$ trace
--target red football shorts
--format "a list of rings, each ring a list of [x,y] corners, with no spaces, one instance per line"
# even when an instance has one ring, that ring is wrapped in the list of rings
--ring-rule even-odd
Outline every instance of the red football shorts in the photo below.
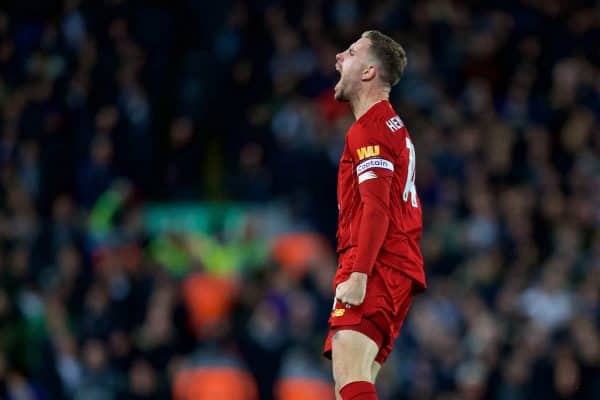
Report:
[[[336,299],[328,323],[329,329],[324,348],[323,355],[331,360],[331,340],[335,332],[342,330],[351,330],[361,332],[370,338],[377,344],[379,351],[375,360],[381,364],[386,360],[392,350],[394,341],[398,335],[406,317],[414,295],[416,286],[411,278],[397,270],[376,262],[371,275],[368,279],[365,299],[361,305],[348,308]],[[341,267],[337,270],[334,281],[334,293],[337,285],[347,280],[351,272],[351,264],[342,263]]]

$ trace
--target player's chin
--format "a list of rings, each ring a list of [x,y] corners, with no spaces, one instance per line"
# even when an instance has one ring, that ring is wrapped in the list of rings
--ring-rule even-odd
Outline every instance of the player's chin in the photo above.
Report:
[[[343,102],[347,101],[346,97],[345,97],[343,92],[341,89],[335,88],[334,95],[335,100],[341,102]]]

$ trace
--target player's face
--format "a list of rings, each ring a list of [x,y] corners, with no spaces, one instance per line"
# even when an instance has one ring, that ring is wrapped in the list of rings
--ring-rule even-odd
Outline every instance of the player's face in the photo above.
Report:
[[[335,99],[339,101],[349,101],[350,97],[354,95],[360,86],[362,74],[366,65],[367,52],[370,45],[370,40],[366,38],[360,38],[344,51],[336,55],[336,61],[335,68],[340,74],[340,78],[335,87]]]

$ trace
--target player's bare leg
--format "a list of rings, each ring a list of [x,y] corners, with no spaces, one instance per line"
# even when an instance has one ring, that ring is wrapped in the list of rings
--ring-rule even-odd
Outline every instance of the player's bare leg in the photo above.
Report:
[[[332,356],[333,376],[335,381],[336,395],[337,400],[341,400],[340,390],[345,386],[351,383],[358,382],[366,382],[373,383],[372,374],[372,370],[378,350],[376,343],[364,334],[355,331],[347,330],[341,330],[334,334],[332,340]]]

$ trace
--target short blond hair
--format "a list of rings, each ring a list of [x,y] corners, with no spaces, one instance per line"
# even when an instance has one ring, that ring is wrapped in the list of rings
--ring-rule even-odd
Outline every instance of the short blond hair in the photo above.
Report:
[[[402,46],[390,37],[376,30],[369,30],[362,33],[361,37],[369,39],[371,42],[370,51],[379,64],[380,70],[380,79],[391,87],[397,84],[402,75],[407,63],[407,57],[405,51]]]

